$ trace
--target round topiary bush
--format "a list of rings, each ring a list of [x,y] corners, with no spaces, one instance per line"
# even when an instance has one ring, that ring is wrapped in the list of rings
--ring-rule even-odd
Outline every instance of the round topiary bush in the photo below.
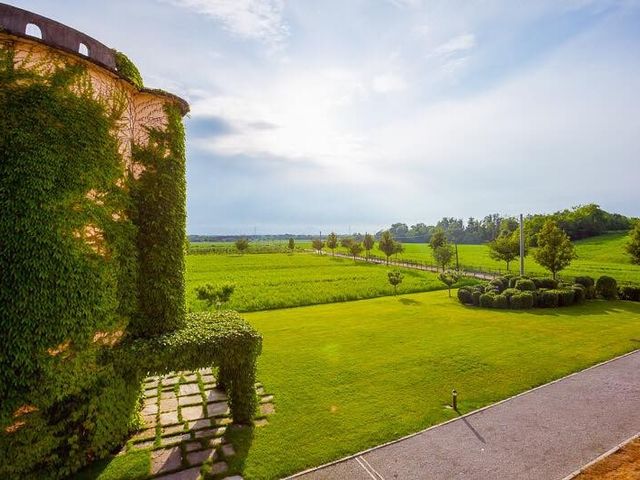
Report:
[[[508,297],[502,294],[500,294],[495,296],[493,302],[493,306],[494,308],[503,309],[507,309],[509,306],[509,302]]]
[[[548,289],[556,289],[558,286],[558,281],[552,278],[544,277],[535,277],[531,279],[534,283],[534,284],[537,289],[543,288]]]
[[[558,307],[559,300],[557,291],[553,290],[544,290],[539,293],[538,299],[538,307],[545,308],[553,308]]]
[[[619,298],[623,300],[633,301],[640,302],[640,286],[632,285],[623,285],[618,287],[618,292]]]
[[[507,289],[508,281],[505,281],[502,277],[497,277],[489,282],[489,286],[494,287],[500,294],[506,287]]]
[[[597,279],[595,288],[597,295],[605,299],[610,300],[617,298],[617,283],[615,279],[609,276],[604,275]]]
[[[506,296],[508,299],[512,296],[520,293],[520,291],[514,288],[506,288],[502,293],[502,295]]]
[[[575,278],[575,283],[585,286],[585,299],[591,299],[595,298],[595,281],[592,277],[588,276],[579,276]]]
[[[480,306],[480,296],[484,294],[479,291],[475,291],[473,292],[472,293],[472,297],[473,305],[476,306]]]
[[[463,287],[458,290],[457,295],[458,299],[461,303],[466,305],[473,304],[473,298],[471,290],[465,287]]]
[[[556,290],[558,297],[558,307],[564,307],[572,305],[574,302],[574,293],[573,289],[563,289],[565,288]]]
[[[576,276],[574,282],[575,284],[579,284],[585,287],[590,287],[595,285],[595,281],[592,277],[588,276]]]
[[[534,282],[532,280],[523,278],[523,279],[518,280],[515,284],[515,288],[521,291],[534,291],[536,290],[536,286]]]
[[[533,308],[535,295],[533,292],[523,291],[520,295],[521,308],[524,309],[529,309]]]
[[[488,308],[493,308],[494,304],[494,295],[486,293],[485,294],[481,294],[479,298],[479,303],[481,307]]]
[[[575,284],[570,288],[573,290],[574,294],[574,303],[576,304],[580,304],[584,303],[586,299],[586,295],[585,288],[583,285],[579,284]]]
[[[509,299],[509,304],[510,308],[515,309],[517,310],[522,309],[522,298],[520,293],[516,293],[518,294],[513,294]]]

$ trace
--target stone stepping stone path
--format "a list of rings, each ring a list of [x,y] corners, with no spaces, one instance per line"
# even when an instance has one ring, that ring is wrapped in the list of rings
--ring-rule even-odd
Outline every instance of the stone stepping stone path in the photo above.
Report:
[[[151,475],[147,478],[161,480],[188,480],[211,479],[242,480],[238,475],[225,476],[229,469],[228,461],[236,455],[233,445],[226,440],[225,433],[232,424],[227,396],[216,384],[216,380],[211,368],[193,372],[178,372],[147,378],[144,383],[144,400],[142,414],[145,425],[129,442],[122,453],[140,449],[150,449],[151,461]],[[256,390],[259,400],[259,410],[254,421],[256,428],[268,425],[267,416],[275,414],[274,396],[265,392],[262,384],[256,382]]]

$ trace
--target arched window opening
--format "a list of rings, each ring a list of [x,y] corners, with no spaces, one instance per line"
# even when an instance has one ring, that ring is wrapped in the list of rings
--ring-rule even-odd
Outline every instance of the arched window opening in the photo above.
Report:
[[[79,53],[84,56],[88,56],[87,57],[91,54],[87,45],[83,43],[80,43],[79,46]]]
[[[38,38],[38,39],[42,39],[42,33],[40,27],[32,23],[28,23],[25,30],[26,35]]]

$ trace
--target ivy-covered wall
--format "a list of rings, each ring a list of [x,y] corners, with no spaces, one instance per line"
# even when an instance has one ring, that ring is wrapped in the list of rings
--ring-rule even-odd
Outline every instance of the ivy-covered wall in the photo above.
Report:
[[[168,94],[140,89],[142,78],[131,80],[132,68],[116,76],[72,55],[0,32],[0,293],[0,478],[63,478],[94,459],[110,454],[138,424],[141,379],[149,372],[220,365],[229,384],[234,420],[248,422],[255,411],[254,375],[255,360],[260,351],[261,338],[239,318],[185,317],[184,280],[185,196],[184,106]]]

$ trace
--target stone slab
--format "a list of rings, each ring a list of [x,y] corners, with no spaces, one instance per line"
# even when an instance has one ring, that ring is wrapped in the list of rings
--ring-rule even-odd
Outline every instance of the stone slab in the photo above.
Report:
[[[155,474],[168,472],[180,468],[182,460],[181,451],[179,447],[172,447],[174,448],[156,450],[151,452],[151,474],[155,475]]]
[[[187,454],[187,460],[190,465],[200,465],[206,461],[211,458],[215,458],[215,453],[213,449],[207,449],[205,450],[195,451]]]
[[[196,406],[182,407],[181,410],[181,414],[183,419],[192,421],[193,420],[197,420],[205,417],[203,412],[203,408],[200,404]]]

